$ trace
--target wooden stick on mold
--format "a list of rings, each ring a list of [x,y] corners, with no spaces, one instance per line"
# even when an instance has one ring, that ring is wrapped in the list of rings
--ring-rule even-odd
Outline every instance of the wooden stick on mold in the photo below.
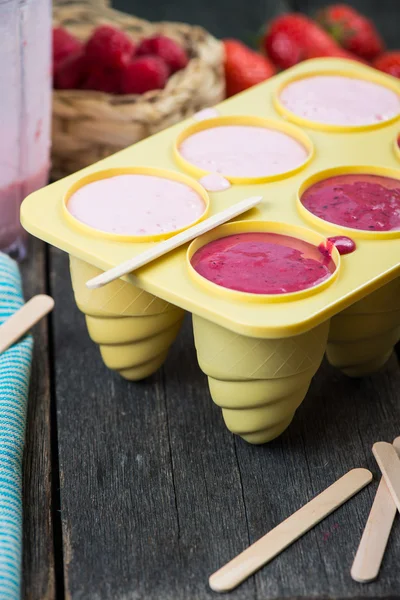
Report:
[[[397,509],[384,477],[382,477],[356,554],[351,570],[351,575],[354,580],[361,583],[373,581],[378,575],[394,520],[396,515]],[[394,440],[393,445],[398,455],[400,455],[400,436]]]
[[[46,295],[37,295],[31,299],[15,313],[4,322],[0,327],[0,354],[7,349],[26,333],[43,317],[53,309],[54,305],[54,300],[50,297]]]
[[[366,469],[358,468],[350,471],[301,508],[216,572],[209,579],[209,585],[214,591],[221,592],[232,590],[265,564],[269,562],[290,545],[298,539],[372,481],[372,473]]]
[[[86,282],[86,286],[90,289],[99,288],[141,267],[184,244],[247,211],[259,204],[262,200],[262,196],[257,196],[245,199],[188,229],[160,243],[146,251],[110,269]]]

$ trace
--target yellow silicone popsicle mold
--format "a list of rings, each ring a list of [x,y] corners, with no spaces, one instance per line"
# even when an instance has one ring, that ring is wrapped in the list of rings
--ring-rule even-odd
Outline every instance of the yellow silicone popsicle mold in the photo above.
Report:
[[[90,336],[99,345],[105,363],[126,378],[136,380],[150,375],[161,365],[179,329],[184,309],[192,313],[196,347],[200,366],[207,375],[212,397],[221,408],[228,428],[251,443],[263,443],[279,435],[289,424],[305,394],[326,350],[329,361],[352,377],[369,374],[383,367],[400,335],[400,231],[368,232],[340,227],[312,216],[299,202],[300,195],[308,186],[324,177],[346,173],[368,173],[386,175],[400,179],[400,153],[395,141],[400,131],[400,115],[369,126],[350,127],[316,124],[292,114],[279,103],[279,92],[290,82],[301,77],[330,74],[362,78],[386,86],[400,95],[400,82],[363,65],[336,59],[315,59],[301,64],[215,107],[218,116],[202,121],[189,119],[29,196],[21,207],[21,221],[29,232],[69,253],[73,286],[78,307],[85,313]],[[179,180],[194,188],[205,200],[205,214],[214,214],[248,196],[263,195],[263,203],[235,222],[217,229],[104,288],[89,291],[84,284],[89,278],[151,247],[160,237],[131,237],[106,234],[83,225],[69,214],[65,204],[73,191],[88,181],[127,171],[147,173]],[[331,254],[337,268],[329,279],[314,288],[291,294],[273,296],[246,294],[219,287],[198,275],[189,263],[195,250],[209,241],[236,231],[250,231],[282,233],[317,245],[334,235],[346,235],[356,241],[356,252],[339,257],[335,248]],[[302,165],[288,173],[252,179],[225,175],[232,185],[224,191],[207,193],[198,181],[206,172],[189,163],[179,154],[179,144],[192,133],[226,124],[249,124],[276,129],[290,135],[305,147],[309,155]]]
[[[101,271],[95,267],[71,255],[70,260],[70,269],[73,289],[78,307],[85,315],[89,334],[93,341],[99,344],[102,357],[106,366],[117,371],[124,377],[131,380],[140,380],[154,373],[165,360],[169,347],[176,337],[182,322],[184,311],[122,280],[113,281],[109,286],[89,291],[85,284],[87,280],[98,275]]]

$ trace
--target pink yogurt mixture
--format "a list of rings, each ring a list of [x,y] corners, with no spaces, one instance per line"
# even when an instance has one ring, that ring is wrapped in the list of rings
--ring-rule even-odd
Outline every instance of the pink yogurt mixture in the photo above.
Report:
[[[260,126],[220,126],[207,129],[195,133],[184,140],[180,146],[179,151],[186,160],[196,166],[208,172],[221,174],[226,176],[251,178],[272,176],[290,171],[299,167],[307,160],[309,154],[306,148],[295,139],[282,132],[261,127]]]
[[[313,185],[303,193],[301,201],[305,208],[313,214],[326,221],[342,226],[360,230],[379,231],[388,231],[400,229],[400,180],[374,175],[356,174],[358,175],[342,175],[323,180]]]
[[[201,275],[208,280],[222,287],[243,292],[258,294],[283,294],[302,290],[313,287],[329,278],[335,270],[335,265],[329,254],[306,242],[292,237],[272,233],[256,232],[228,236],[211,242],[197,251],[192,258],[192,266]]]
[[[281,93],[280,98],[281,103],[289,110],[296,115],[318,123],[342,126],[358,126],[374,124],[391,119],[400,113],[400,96],[390,89],[375,83],[359,79],[341,76],[327,75],[322,75],[301,79],[288,84]]]
[[[19,217],[21,201],[29,194],[47,184],[49,163],[51,108],[51,14],[49,0],[35,0],[35,2],[26,2],[2,3],[0,28],[1,38],[2,62],[1,67],[0,134],[0,250],[6,251],[18,258],[23,258],[26,252],[26,233],[22,228]]]
[[[67,206],[69,211],[76,219],[93,228],[104,232],[131,236],[150,235],[156,235],[175,231],[188,226],[202,216],[206,208],[203,198],[187,185],[167,178],[136,174],[124,174],[96,181],[88,184],[76,191],[70,198]]]

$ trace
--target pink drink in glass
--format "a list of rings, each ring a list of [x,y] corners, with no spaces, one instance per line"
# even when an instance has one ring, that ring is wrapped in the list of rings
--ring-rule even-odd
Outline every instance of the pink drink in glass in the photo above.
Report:
[[[21,260],[26,254],[26,236],[20,223],[19,212],[21,202],[27,195],[47,184],[49,168],[51,101],[51,5],[49,0],[8,0],[0,3],[0,48],[2,59],[0,69],[0,77],[2,92],[0,103],[0,250],[8,253]]]

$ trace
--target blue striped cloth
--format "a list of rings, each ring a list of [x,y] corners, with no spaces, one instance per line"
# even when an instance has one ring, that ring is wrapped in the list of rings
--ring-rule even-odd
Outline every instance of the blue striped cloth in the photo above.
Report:
[[[33,343],[30,334],[0,355],[0,600],[16,600],[20,598],[21,590],[22,526],[22,459],[25,431],[26,411]],[[17,264],[5,255],[0,253],[0,325],[24,304],[21,287],[21,280]]]

